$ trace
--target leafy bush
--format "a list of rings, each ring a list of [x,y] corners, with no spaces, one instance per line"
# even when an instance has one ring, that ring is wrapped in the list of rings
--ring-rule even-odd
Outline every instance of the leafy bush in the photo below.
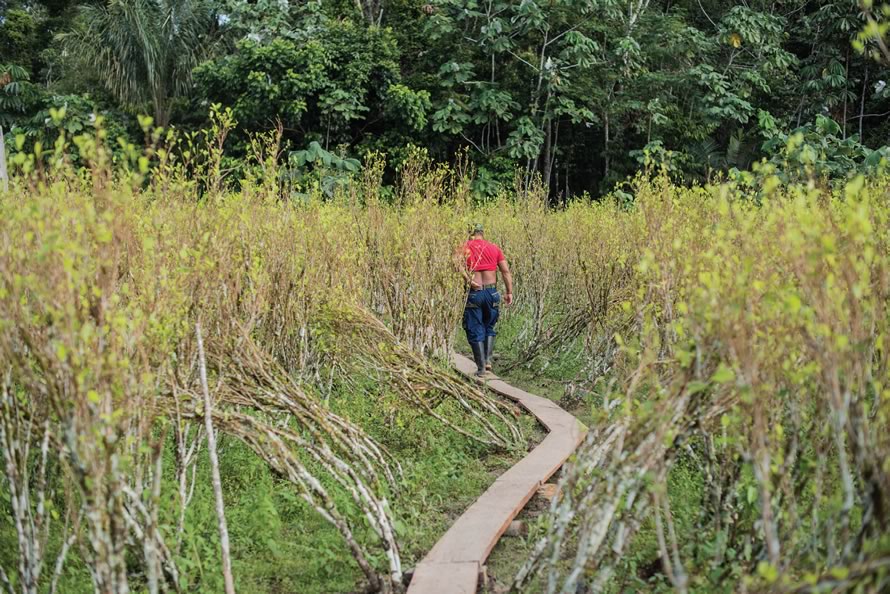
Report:
[[[815,123],[805,125],[787,134],[773,129],[763,147],[767,155],[770,163],[776,167],[783,179],[797,181],[808,178],[848,179],[860,173],[875,173],[886,167],[886,160],[890,153],[890,146],[872,150],[861,144],[856,136],[842,137],[841,125],[826,116],[817,116]]]
[[[518,333],[520,364],[580,345],[586,347],[586,362],[571,382],[588,395],[594,426],[561,484],[563,496],[554,506],[546,531],[513,585],[533,591],[574,591],[581,582],[594,589],[669,587],[681,591],[882,589],[890,550],[885,527],[890,470],[887,439],[890,363],[885,344],[889,327],[888,179],[857,177],[834,191],[811,185],[779,182],[759,204],[745,191],[727,184],[687,190],[673,186],[663,177],[636,182],[634,207],[573,205],[563,212],[528,217],[525,247],[540,264],[532,272],[520,266],[529,258],[514,247],[520,303],[526,302],[527,331]]]
[[[7,128],[20,116],[30,110],[39,96],[36,86],[31,83],[28,73],[23,67],[12,64],[0,64],[0,126]]]

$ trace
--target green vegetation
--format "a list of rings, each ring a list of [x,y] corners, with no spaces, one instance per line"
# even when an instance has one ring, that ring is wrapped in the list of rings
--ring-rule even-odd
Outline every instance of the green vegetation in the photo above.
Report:
[[[542,435],[528,416],[450,369],[466,293],[453,256],[470,223],[480,222],[508,256],[516,281],[516,306],[503,309],[497,369],[517,384],[556,400],[590,426],[590,435],[560,477],[561,493],[550,508],[527,511],[532,530],[495,551],[492,574],[503,585],[524,591],[881,592],[890,588],[890,356],[890,232],[888,7],[846,2],[590,1],[365,0],[291,3],[267,0],[0,0],[0,125],[5,133],[10,175],[0,186],[0,454],[0,587],[10,592],[232,591],[297,592],[403,591],[412,568],[461,510]]]
[[[592,433],[562,478],[562,496],[507,565],[520,568],[514,585],[532,590],[573,588],[581,581],[610,590],[649,588],[699,591],[839,587],[881,590],[887,579],[888,407],[888,179],[882,176],[832,183],[816,168],[761,170],[749,179],[690,189],[674,185],[666,172],[642,174],[604,201],[576,201],[554,210],[540,185],[475,200],[470,175],[434,164],[418,151],[401,168],[397,185],[386,187],[382,161],[329,187],[311,183],[297,200],[282,200],[292,181],[276,163],[278,134],[257,135],[237,186],[222,178],[232,114],[221,111],[201,138],[146,128],[148,149],[105,148],[103,129],[39,153],[15,153],[10,191],[2,196],[0,320],[4,369],[0,427],[5,459],[2,567],[14,589],[103,590],[173,588],[220,591],[217,516],[204,432],[207,394],[220,440],[220,469],[238,587],[266,591],[400,590],[405,570],[428,549],[454,516],[527,447],[531,420],[448,370],[441,358],[453,349],[464,293],[452,256],[470,221],[481,221],[509,255],[518,287],[517,306],[504,311],[499,369],[579,414]]]
[[[115,170],[100,135],[74,137],[78,167],[67,160],[73,151],[59,143],[50,154],[15,155],[12,188],[2,196],[0,320],[3,375],[0,422],[4,459],[4,505],[12,512],[1,525],[4,575],[16,589],[38,589],[122,591],[128,588],[222,590],[214,497],[205,428],[207,412],[220,437],[220,470],[238,587],[248,591],[350,591],[366,586],[387,592],[401,588],[404,574],[448,526],[452,517],[525,450],[531,421],[447,368],[439,359],[450,352],[453,329],[461,313],[462,288],[451,257],[460,222],[426,195],[448,195],[444,177],[405,177],[399,207],[379,201],[374,178],[329,202],[319,192],[296,205],[279,201],[278,174],[266,178],[260,161],[234,193],[220,183],[221,139],[226,135],[225,116],[192,161],[185,155],[188,139],[160,141],[145,154],[122,146],[128,164]],[[414,289],[406,293],[395,282],[407,273]],[[463,186],[455,184],[450,199],[459,201]]]
[[[473,190],[488,197],[512,187],[517,172],[527,182],[539,175],[552,198],[605,194],[646,163],[660,163],[682,181],[703,181],[748,170],[753,163],[781,160],[788,138],[796,138],[800,163],[824,162],[825,174],[841,178],[878,165],[887,136],[890,95],[885,7],[853,1],[770,0],[739,5],[711,0],[562,0],[556,1],[382,0],[283,2],[267,0],[3,0],[0,4],[0,126],[29,135],[28,152],[36,141],[51,147],[61,127],[68,129],[94,114],[119,124],[114,134],[137,144],[142,140],[136,114],[151,113],[156,124],[193,132],[209,126],[208,109],[214,102],[231,109],[241,127],[228,139],[229,169],[238,170],[250,156],[251,136],[278,127],[283,155],[317,146],[339,159],[365,161],[380,153],[387,155],[386,181],[391,183],[416,146],[436,160],[452,164],[462,158],[477,171]],[[48,113],[67,106],[60,126]],[[293,177],[302,178],[307,168],[294,163]]]
[[[673,186],[664,177],[636,182],[632,207],[614,203],[572,204],[560,211],[490,219],[497,237],[516,237],[510,226],[524,224],[532,231],[515,266],[523,278],[528,314],[513,333],[512,358],[525,366],[510,373],[590,415],[591,434],[561,483],[563,495],[521,551],[528,555],[513,584],[531,591],[573,591],[579,583],[606,591],[670,590],[685,591],[881,591],[887,584],[888,545],[885,510],[889,475],[886,435],[888,420],[887,292],[888,238],[887,180],[858,178],[834,191],[809,184],[789,185],[769,177],[756,193],[731,184],[687,190]],[[523,265],[534,261],[549,263],[534,279]],[[517,563],[509,554],[502,561],[508,567]]]

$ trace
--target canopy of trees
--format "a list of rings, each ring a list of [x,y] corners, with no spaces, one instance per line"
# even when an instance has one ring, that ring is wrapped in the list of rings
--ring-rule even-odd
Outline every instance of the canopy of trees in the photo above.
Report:
[[[820,136],[814,147],[823,161],[844,171],[848,162],[865,162],[887,140],[890,108],[884,11],[849,0],[757,0],[739,3],[720,0],[344,0],[304,1],[252,0],[0,0],[0,125],[49,142],[58,128],[76,132],[99,112],[115,130],[139,139],[138,112],[152,115],[155,123],[188,129],[205,126],[212,103],[231,108],[240,130],[229,139],[236,153],[248,145],[248,133],[279,128],[290,151],[317,146],[344,159],[363,159],[369,150],[384,152],[395,166],[416,146],[447,162],[464,149],[477,171],[476,189],[487,194],[512,181],[517,171],[542,177],[554,196],[604,192],[645,163],[656,161],[686,180],[704,179],[716,172],[747,168],[752,162],[778,154],[794,131]]]

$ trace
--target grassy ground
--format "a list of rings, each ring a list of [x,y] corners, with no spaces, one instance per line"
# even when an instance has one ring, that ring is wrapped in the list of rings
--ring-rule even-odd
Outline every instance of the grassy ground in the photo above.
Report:
[[[305,593],[352,592],[361,588],[362,576],[335,530],[296,496],[289,485],[273,477],[263,464],[250,462],[251,454],[238,444],[231,444],[224,476],[230,477],[225,487],[229,501],[236,575],[242,592],[298,592]],[[426,417],[404,410],[381,408],[379,400],[357,395],[344,394],[332,399],[332,408],[361,424],[366,431],[381,442],[402,465],[403,477],[391,501],[405,569],[410,568],[426,553],[459,515],[502,473],[520,458],[525,452],[494,452],[481,447]],[[190,510],[210,540],[215,535],[211,491],[207,487],[195,497],[201,503]],[[523,420],[526,433],[531,433],[531,418]],[[208,551],[204,557],[216,558],[215,551]],[[209,488],[209,480],[201,483]]]
[[[292,593],[306,594],[361,591],[364,579],[337,531],[297,495],[291,484],[279,478],[240,441],[221,435],[219,455],[237,590],[241,592]],[[525,452],[495,452],[478,445],[427,417],[397,406],[398,400],[393,397],[389,407],[386,396],[344,392],[331,396],[331,407],[360,425],[386,447],[403,468],[403,476],[390,501],[400,542],[403,567],[408,570],[427,552],[452,523],[498,476],[515,463]],[[195,492],[186,514],[183,546],[176,560],[186,583],[195,585],[191,591],[220,592],[223,588],[219,566],[219,548],[213,496],[206,450],[200,451]],[[59,591],[76,593],[93,591],[90,578],[74,549],[70,555]],[[169,543],[173,542],[179,507],[176,486],[171,482],[164,484],[165,514],[161,525]],[[10,518],[0,519],[0,562],[7,566],[14,563],[15,534]],[[532,441],[538,437],[531,416],[520,418],[525,433]],[[172,447],[163,462],[173,468]],[[368,528],[357,519],[357,532]]]
[[[235,568],[243,591],[266,592],[354,592],[361,581],[361,575],[345,548],[339,534],[294,494],[290,486],[271,477],[265,467],[256,465],[256,476],[248,477],[234,469],[227,475],[236,479],[227,487],[232,499],[233,546],[238,558]],[[392,452],[402,461],[404,480],[392,502],[406,567],[412,566],[435,542],[454,520],[496,477],[513,463],[516,456],[486,452],[428,423],[419,422],[407,434],[403,447]],[[195,514],[206,514],[208,522],[202,522],[212,535],[212,498],[209,489],[202,501],[207,501],[206,510],[195,509]]]

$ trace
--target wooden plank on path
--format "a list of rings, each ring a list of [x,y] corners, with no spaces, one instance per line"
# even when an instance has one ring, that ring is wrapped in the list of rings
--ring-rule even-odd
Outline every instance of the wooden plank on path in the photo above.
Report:
[[[529,500],[577,448],[586,435],[587,428],[570,414],[551,401],[516,388],[498,379],[492,379],[486,383],[490,389],[516,402],[535,416],[550,433],[536,448],[498,478],[454,523],[416,568],[408,590],[409,594],[467,594],[477,592],[480,571],[494,546]],[[476,369],[472,361],[460,355],[454,355],[454,366],[464,374],[471,375]]]
[[[458,563],[421,564],[415,569],[409,589],[410,592],[447,592],[455,594],[475,594],[478,586],[480,567],[477,562],[460,562]]]

